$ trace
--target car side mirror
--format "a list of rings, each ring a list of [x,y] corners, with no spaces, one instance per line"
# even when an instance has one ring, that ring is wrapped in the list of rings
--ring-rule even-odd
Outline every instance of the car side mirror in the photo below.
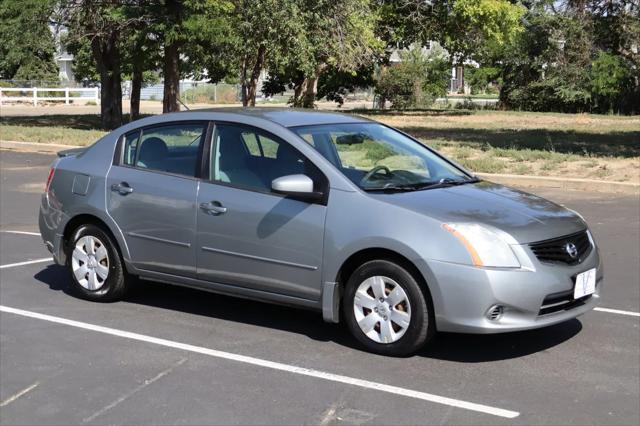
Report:
[[[291,196],[292,198],[299,199],[306,201],[316,202],[321,200],[324,195],[320,192],[314,192],[314,180],[303,174],[297,174],[293,175],[288,175],[277,178],[272,181],[271,187],[274,192],[285,195]]]

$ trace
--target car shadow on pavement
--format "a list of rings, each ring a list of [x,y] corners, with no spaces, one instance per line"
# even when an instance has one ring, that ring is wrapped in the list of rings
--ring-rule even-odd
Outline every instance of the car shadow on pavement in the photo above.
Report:
[[[312,311],[217,294],[189,288],[141,280],[134,280],[132,288],[127,294],[123,302],[136,304],[211,318],[285,331],[303,335],[318,341],[330,341],[355,349],[360,349],[342,324],[330,324],[323,321],[320,313]],[[51,290],[62,291],[70,297],[79,298],[68,285],[70,278],[65,268],[57,265],[51,265],[36,274],[35,279],[49,286]]]
[[[571,339],[582,331],[582,324],[577,318],[562,323],[535,330],[485,335],[472,334],[442,333],[437,334],[431,343],[418,354],[426,357],[449,361],[469,363],[485,362],[517,358],[540,352],[544,352]]]
[[[327,342],[331,341],[354,350],[363,351],[363,349],[349,333],[344,324],[331,324],[323,322],[320,314],[316,312],[226,296],[188,288],[140,280],[136,280],[134,286],[125,298],[124,303],[131,303],[211,318],[214,318],[305,335],[314,340]],[[576,319],[538,330],[490,335],[438,333],[427,347],[418,352],[417,356],[455,362],[474,363],[495,361],[516,358],[548,350],[569,340],[578,334],[582,328],[581,322]],[[51,265],[36,274],[35,279],[49,286],[51,290],[62,291],[72,297],[77,297],[69,288],[69,276],[64,267]]]

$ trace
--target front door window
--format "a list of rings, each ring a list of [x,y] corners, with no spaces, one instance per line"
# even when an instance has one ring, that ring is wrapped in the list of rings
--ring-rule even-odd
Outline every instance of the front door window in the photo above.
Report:
[[[319,173],[313,164],[289,144],[267,133],[246,126],[221,124],[216,126],[216,130],[211,164],[212,168],[211,175],[214,181],[226,183],[243,188],[265,192],[271,192],[271,183],[274,179],[287,175],[304,174],[316,181]]]

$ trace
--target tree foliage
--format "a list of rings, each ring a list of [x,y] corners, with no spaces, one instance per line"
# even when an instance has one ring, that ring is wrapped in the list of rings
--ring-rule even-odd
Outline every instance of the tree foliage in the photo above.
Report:
[[[50,16],[54,8],[54,2],[47,0],[1,0],[0,5],[0,79],[59,81],[58,68],[54,60],[55,52],[55,47],[53,35],[48,25]]]
[[[0,78],[48,79],[58,77],[54,61],[55,46],[48,24],[51,19],[68,28],[67,47],[75,54],[74,69],[77,78],[100,84],[103,127],[112,128],[122,124],[122,79],[131,80],[131,109],[134,119],[139,111],[140,91],[146,80],[160,74],[164,82],[163,111],[179,110],[179,83],[184,77],[241,83],[243,105],[254,106],[260,79],[267,75],[261,90],[268,95],[293,89],[292,105],[310,107],[321,97],[341,103],[349,92],[375,83],[380,96],[398,106],[424,105],[447,90],[451,66],[466,64],[468,81],[475,92],[498,86],[503,107],[561,111],[634,112],[640,110],[640,51],[640,4],[635,0],[202,0],[3,0],[0,4]],[[419,47],[435,41],[449,53],[446,57],[424,58]],[[390,65],[389,56],[396,50],[408,50],[400,64]],[[482,65],[476,70],[467,66],[472,60]]]
[[[522,30],[521,18],[525,12],[525,8],[518,3],[506,0],[378,0],[382,12],[399,14],[401,18],[396,20],[397,30],[382,32],[404,37],[401,47],[417,42],[423,44],[432,41],[436,41],[450,52],[453,62],[461,63],[465,60],[481,60],[485,55],[493,54],[496,49],[501,49],[515,38]]]
[[[269,73],[274,76],[271,81],[283,86],[294,87],[294,96],[291,102],[296,106],[313,107],[318,93],[318,83],[325,73],[333,72],[357,74],[358,70],[372,64],[377,56],[382,51],[383,43],[375,35],[377,17],[368,0],[343,0],[339,2],[331,0],[296,0],[300,5],[303,26],[298,41],[297,48],[286,61],[270,64]],[[273,89],[277,85],[269,84],[266,91]]]
[[[225,53],[230,57],[228,62],[234,64],[242,89],[243,106],[255,106],[257,91],[258,80],[267,65],[274,67],[285,66],[301,47],[304,39],[304,18],[300,2],[295,0],[235,0],[233,9],[229,11],[228,18],[232,35],[230,39],[229,48]]]
[[[103,128],[108,129],[116,128],[122,124],[122,41],[129,35],[131,30],[141,19],[140,17],[129,17],[126,12],[127,6],[116,0],[107,0],[99,2],[76,0],[63,0],[60,4],[60,9],[59,23],[69,28],[68,40],[72,48],[83,49],[90,51],[98,74],[100,78],[101,100],[101,118]]]
[[[500,96],[502,103],[509,108],[543,111],[582,112],[631,112],[639,110],[640,104],[637,55],[633,51],[632,36],[637,30],[638,23],[632,25],[631,15],[640,18],[638,6],[619,9],[604,9],[595,6],[595,2],[570,2],[563,8],[551,10],[545,2],[536,2],[532,4],[524,20],[526,29],[509,47],[497,64],[501,67],[503,83]],[[608,35],[609,29],[605,22],[611,24],[619,23],[618,32],[614,37]]]

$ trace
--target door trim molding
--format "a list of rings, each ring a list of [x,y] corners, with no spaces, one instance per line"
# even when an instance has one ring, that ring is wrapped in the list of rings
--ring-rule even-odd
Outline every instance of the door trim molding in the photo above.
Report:
[[[218,253],[233,256],[251,259],[261,261],[277,264],[295,267],[310,270],[318,270],[318,266],[314,266],[279,260],[275,259],[252,255],[229,251],[210,247],[203,246],[200,248],[204,251]]]
[[[192,245],[189,243],[181,242],[147,235],[134,232],[127,232],[127,235],[130,236],[148,240],[174,245],[182,247],[188,248]]]
[[[138,272],[141,278],[157,282],[177,285],[235,297],[244,298],[254,300],[260,300],[287,306],[292,306],[320,311],[320,301],[266,291],[254,289],[216,282],[182,276],[178,276],[166,273],[140,269]]]

